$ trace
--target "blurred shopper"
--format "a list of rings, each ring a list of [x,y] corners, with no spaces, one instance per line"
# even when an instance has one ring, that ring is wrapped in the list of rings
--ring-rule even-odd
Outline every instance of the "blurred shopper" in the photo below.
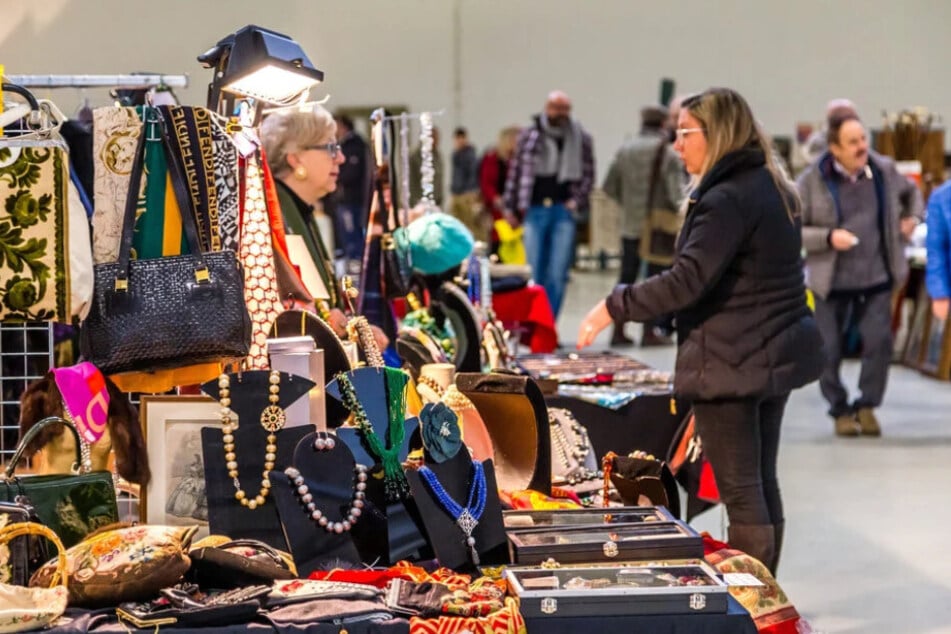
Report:
[[[514,222],[522,221],[525,229],[524,238],[526,253],[535,281],[544,287],[556,319],[560,311],[573,255],[578,209],[587,208],[595,170],[592,138],[571,115],[572,102],[563,91],[554,91],[548,95],[543,112],[533,116],[533,123],[521,131],[516,144],[516,150],[509,168],[504,196],[507,209],[515,215]]]
[[[903,284],[908,270],[904,247],[922,213],[922,197],[916,185],[897,171],[894,161],[870,150],[865,128],[852,108],[832,113],[827,124],[827,150],[799,176],[798,186],[803,206],[803,244],[807,251],[808,284],[815,297],[815,314],[824,340],[826,363],[820,382],[821,392],[828,403],[836,434],[842,436],[879,436],[882,430],[873,410],[881,404],[885,392],[893,345],[891,322],[892,291]],[[852,323],[857,327],[862,343],[859,397],[852,402],[840,376],[840,367],[843,354],[843,334]]]
[[[481,161],[479,171],[479,182],[483,213],[491,224],[503,219],[505,215],[504,193],[509,164],[514,152],[519,131],[519,127],[509,126],[500,131],[496,145],[486,151]],[[497,253],[499,244],[499,237],[494,227],[489,231],[489,244],[491,253]]]
[[[476,150],[469,141],[467,130],[463,127],[456,127],[453,137],[453,151],[451,156],[450,205],[450,213],[462,222],[473,234],[476,239],[485,241],[487,237],[487,225],[482,218],[479,191],[479,160]]]
[[[621,206],[621,224],[622,258],[619,284],[632,284],[637,280],[641,267],[641,239],[644,232],[649,229],[648,208],[676,210],[683,196],[686,183],[683,165],[668,141],[667,128],[668,110],[660,106],[647,106],[640,111],[641,127],[638,136],[627,142],[619,149],[610,166],[602,188],[604,192]],[[644,324],[641,346],[662,345],[673,343],[662,327],[663,321]],[[634,343],[624,333],[624,322],[615,322],[611,345],[622,345]],[[646,276],[650,277],[670,267],[649,261],[646,265]]]
[[[926,280],[927,288],[932,300],[932,313],[937,319],[946,320],[949,312],[949,298],[951,298],[951,180],[931,192],[929,199],[927,215],[927,259]]]
[[[346,160],[340,165],[333,211],[337,237],[336,244],[350,262],[362,260],[365,237],[370,186],[370,159],[367,142],[354,130],[352,118],[339,112],[335,117],[337,128],[337,141],[340,145]]]

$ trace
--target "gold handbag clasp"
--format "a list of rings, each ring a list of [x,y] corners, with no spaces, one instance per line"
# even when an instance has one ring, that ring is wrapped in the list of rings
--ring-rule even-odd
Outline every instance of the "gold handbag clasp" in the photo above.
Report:
[[[114,290],[117,292],[128,292],[128,279],[116,277],[115,282]]]
[[[210,273],[207,267],[201,267],[203,268],[196,269],[194,273],[196,282],[200,284],[210,282]]]

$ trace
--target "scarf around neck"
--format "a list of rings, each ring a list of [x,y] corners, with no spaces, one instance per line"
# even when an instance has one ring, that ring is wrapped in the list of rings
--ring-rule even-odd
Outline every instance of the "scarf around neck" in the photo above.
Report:
[[[579,181],[582,176],[582,133],[580,124],[574,119],[569,119],[568,126],[561,128],[550,125],[546,116],[543,112],[539,117],[540,139],[540,150],[536,156],[535,174],[539,176],[557,176],[557,183],[565,183]],[[559,152],[558,144],[559,140],[563,140],[562,148]]]

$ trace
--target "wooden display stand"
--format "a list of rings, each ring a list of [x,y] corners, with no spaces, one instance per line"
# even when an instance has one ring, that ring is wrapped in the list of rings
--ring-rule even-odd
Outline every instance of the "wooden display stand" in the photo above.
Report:
[[[914,157],[896,156],[895,151],[893,131],[889,129],[872,130],[874,149],[881,154],[900,160],[916,160],[921,162],[922,168],[922,179],[920,185],[923,197],[926,201],[932,189],[941,184],[944,180],[945,171],[944,162],[944,129],[929,130],[918,155]]]

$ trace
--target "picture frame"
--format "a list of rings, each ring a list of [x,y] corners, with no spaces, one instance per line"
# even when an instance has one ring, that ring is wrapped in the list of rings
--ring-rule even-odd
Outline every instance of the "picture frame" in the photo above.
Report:
[[[220,404],[212,398],[201,395],[145,395],[140,400],[140,417],[152,473],[151,480],[140,500],[140,521],[144,523],[176,526],[185,525],[200,525],[198,538],[208,534],[208,516],[200,429],[207,427],[220,427]]]

